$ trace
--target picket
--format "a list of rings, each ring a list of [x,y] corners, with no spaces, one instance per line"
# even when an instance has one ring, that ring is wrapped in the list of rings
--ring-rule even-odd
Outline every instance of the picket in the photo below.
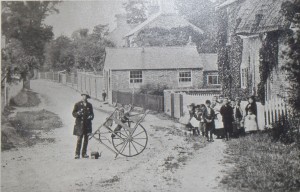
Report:
[[[287,116],[287,108],[286,104],[284,100],[280,98],[274,98],[271,100],[269,100],[265,102],[265,120],[265,124],[267,127],[271,127],[273,123],[280,120],[280,119],[288,117]]]

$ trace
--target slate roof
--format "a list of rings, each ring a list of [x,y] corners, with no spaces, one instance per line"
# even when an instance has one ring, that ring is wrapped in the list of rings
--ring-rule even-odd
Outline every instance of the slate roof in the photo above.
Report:
[[[283,16],[280,11],[281,10],[281,6],[283,2],[288,0],[246,0],[242,1],[234,0],[228,0],[218,7],[224,8],[228,6],[233,7],[238,10],[236,18],[238,24],[236,28],[236,34],[251,34],[267,32],[279,30],[289,27],[289,23],[285,21]]]
[[[203,65],[203,70],[206,71],[218,71],[218,63],[217,65],[218,55],[216,54],[212,54],[202,53],[199,55],[202,61]]]
[[[185,19],[175,13],[166,13],[160,12],[156,14],[155,14],[139,25],[133,29],[123,37],[127,37],[133,35],[146,28],[153,28],[158,27],[166,29],[170,29],[180,27],[187,27],[189,26],[199,33],[203,34],[203,30],[202,30],[196,26],[189,22]]]
[[[214,61],[217,66],[217,62],[214,56],[210,58],[210,54],[198,54],[197,50],[195,46],[186,46],[184,47],[149,47],[119,48],[106,48],[106,57],[104,69],[119,70],[131,70],[138,69],[136,70],[159,69],[203,69],[204,65],[211,69],[211,62]]]

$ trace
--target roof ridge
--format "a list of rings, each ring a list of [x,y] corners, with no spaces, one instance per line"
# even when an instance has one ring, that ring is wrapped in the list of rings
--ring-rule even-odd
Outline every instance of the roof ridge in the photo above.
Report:
[[[197,47],[195,46],[146,46],[144,47],[106,47],[106,49],[141,49],[145,48],[143,49],[157,48],[161,48],[162,50],[162,48],[166,49],[164,48],[173,49],[178,49],[187,48],[191,48],[195,49]]]

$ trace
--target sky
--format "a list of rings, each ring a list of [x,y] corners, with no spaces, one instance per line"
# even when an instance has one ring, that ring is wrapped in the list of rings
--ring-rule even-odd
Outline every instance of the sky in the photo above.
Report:
[[[123,11],[122,7],[122,3],[125,0],[99,0],[95,1],[65,1],[60,3],[57,7],[59,9],[59,13],[50,15],[46,18],[44,22],[45,24],[53,26],[53,31],[56,38],[61,35],[65,35],[70,37],[73,32],[78,29],[83,28],[88,28],[91,32],[93,29],[93,27],[99,24],[109,24],[111,31],[115,26],[115,14],[121,13]]]

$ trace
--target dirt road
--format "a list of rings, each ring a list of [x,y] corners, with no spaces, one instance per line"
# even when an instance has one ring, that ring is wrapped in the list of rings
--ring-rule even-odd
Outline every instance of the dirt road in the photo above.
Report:
[[[99,160],[91,159],[84,159],[74,160],[74,153],[76,137],[72,135],[74,120],[71,114],[74,103],[81,99],[80,94],[71,88],[52,82],[40,80],[34,80],[31,84],[33,91],[39,93],[42,103],[37,107],[17,110],[33,110],[46,109],[59,115],[64,125],[62,128],[56,129],[44,136],[55,138],[55,143],[41,143],[31,147],[7,151],[1,153],[1,191],[6,192],[38,192],[42,192],[107,191],[204,191],[224,191],[217,186],[221,175],[222,166],[219,164],[223,157],[224,143],[219,140],[213,143],[200,143],[206,147],[196,150],[198,144],[186,141],[186,137],[180,136],[174,130],[181,125],[165,118],[160,117],[153,115],[148,115],[143,123],[148,132],[149,142],[145,151],[141,154],[135,157],[129,158],[121,157],[114,161],[114,155],[92,140],[89,144],[88,151],[102,151],[102,156]],[[108,115],[100,110],[111,110],[110,106],[104,106],[100,102],[92,100],[95,109],[94,130]]]

